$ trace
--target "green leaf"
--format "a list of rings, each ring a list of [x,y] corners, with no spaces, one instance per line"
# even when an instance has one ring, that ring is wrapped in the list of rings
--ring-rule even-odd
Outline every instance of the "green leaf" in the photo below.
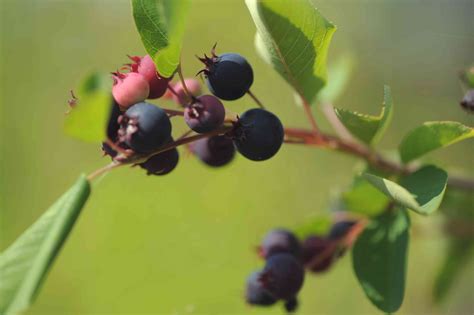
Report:
[[[132,0],[133,17],[138,31],[145,49],[155,62],[159,74],[163,77],[170,77],[174,74],[180,63],[180,59],[182,43],[185,31],[185,23],[187,20],[187,14],[189,10],[189,0]]]
[[[368,225],[358,238],[354,246],[352,256],[353,266],[356,276],[366,295],[375,306],[384,312],[391,313],[397,311],[400,307],[403,301],[405,288],[406,266],[409,237],[409,228],[410,224],[408,216],[405,209],[401,208],[388,211],[375,219]]]
[[[367,173],[362,175],[367,181],[395,202],[420,214],[427,215],[432,213],[439,208],[446,188],[447,180],[447,173],[443,170],[434,166],[425,166],[404,178],[400,185],[387,179]]]
[[[83,175],[77,182],[28,229],[9,247],[0,255],[0,272],[1,276],[0,287],[0,314],[16,314],[26,309],[33,302],[46,275],[73,226],[90,193],[89,183]]]
[[[343,201],[345,206],[348,211],[359,213],[370,216],[374,216],[379,214],[385,209],[389,202],[389,198],[368,182],[362,176],[357,176],[354,180],[350,189],[349,189],[342,194]]]
[[[110,76],[104,75],[97,73],[92,73],[82,81],[77,90],[77,103],[69,112],[66,117],[64,127],[66,134],[77,139],[89,142],[100,142],[104,140],[106,136],[106,127],[110,109],[110,105],[112,101],[111,91],[112,81]]]
[[[465,139],[474,137],[474,129],[457,122],[449,121],[437,121],[435,122],[427,122],[408,133],[402,141],[399,147],[400,156],[403,162],[406,163],[418,158],[427,153],[439,148],[445,147]]]
[[[333,222],[333,220],[328,216],[315,216],[310,218],[303,224],[294,229],[294,232],[298,238],[303,239],[309,235],[326,235],[329,230]]]
[[[257,28],[257,33],[255,41],[257,50],[265,61],[273,67],[295,90],[301,96],[309,103],[313,101],[326,82],[326,61],[330,42],[336,27],[322,16],[309,0],[293,0],[289,6],[287,0],[246,0],[247,6]]]
[[[367,144],[372,145],[378,142],[387,128],[392,118],[393,106],[393,102],[391,94],[391,90],[389,86],[384,86],[384,98],[383,107],[380,115],[376,116],[368,115],[344,109],[335,108],[335,113],[339,119],[352,135]]]
[[[328,78],[326,86],[318,93],[317,98],[318,102],[334,102],[343,92],[349,81],[352,72],[354,67],[354,59],[352,55],[344,55],[339,57],[335,63],[328,68]]]
[[[433,289],[433,297],[435,302],[441,303],[452,287],[456,279],[460,274],[464,266],[468,265],[472,258],[474,253],[474,242],[470,239],[450,239],[447,250],[443,261],[438,271]]]

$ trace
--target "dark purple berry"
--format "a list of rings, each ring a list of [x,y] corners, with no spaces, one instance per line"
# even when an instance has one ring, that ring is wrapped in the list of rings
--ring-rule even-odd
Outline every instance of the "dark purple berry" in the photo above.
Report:
[[[321,237],[315,236],[309,236],[302,244],[302,257],[305,267],[314,272],[323,272],[329,269],[333,262],[335,254],[336,248],[333,241],[329,239]]]
[[[151,152],[158,149],[170,139],[171,135],[171,123],[165,111],[154,105],[145,102],[141,102],[134,105],[127,110],[120,118],[119,140],[126,143],[132,149],[138,152],[144,153]]]
[[[219,99],[211,95],[204,95],[197,97],[193,103],[185,108],[184,114],[184,118],[188,126],[194,131],[198,133],[206,133],[215,130],[223,124],[225,117],[225,108]]]
[[[146,162],[139,164],[143,169],[147,170],[147,175],[165,175],[169,173],[174,170],[178,163],[179,159],[179,154],[177,148],[172,149],[168,150],[155,155],[149,158]]]
[[[118,122],[119,116],[122,115],[118,104],[112,96],[112,100],[110,108],[109,116],[106,133],[108,140],[112,141],[112,142],[116,143],[118,139],[118,132],[120,125]],[[114,158],[118,153],[110,147],[106,142],[102,142],[102,149],[104,153]]]
[[[214,47],[211,53],[211,57],[198,58],[206,65],[206,68],[200,72],[204,73],[206,83],[210,91],[216,96],[225,100],[235,100],[243,96],[250,88],[253,82],[253,72],[252,68],[245,58],[238,54],[234,53],[227,53],[217,56]]]
[[[286,301],[285,302],[284,306],[286,311],[289,313],[292,313],[296,311],[298,307],[298,301],[296,297],[294,297]]]
[[[472,90],[468,90],[460,104],[465,110],[472,112],[474,112],[474,89],[470,89]]]
[[[258,161],[266,160],[274,156],[279,150],[283,142],[284,136],[284,130],[282,124],[277,116],[270,112],[262,109],[250,109],[242,114],[239,119],[233,132],[234,142],[238,150],[242,155],[251,160]]]
[[[223,166],[227,164],[232,161],[235,155],[235,148],[232,140],[225,136],[218,135],[207,138],[201,139],[197,141],[192,143],[190,146],[191,151],[203,162],[208,165],[214,167],[218,167]]]
[[[335,240],[341,239],[342,238],[346,236],[350,231],[353,226],[358,222],[355,221],[350,220],[346,220],[337,222],[332,226],[327,238],[329,238]]]
[[[264,288],[260,279],[261,277],[261,271],[256,271],[249,276],[247,280],[245,298],[246,296],[246,302],[251,305],[268,306],[275,304],[278,301]]]
[[[260,247],[260,253],[263,258],[268,259],[272,255],[279,253],[287,253],[291,254],[296,257],[300,256],[299,255],[300,249],[299,241],[292,232],[284,229],[276,229],[269,232],[264,238]]]
[[[271,256],[267,261],[260,278],[264,288],[266,288],[276,299],[283,299],[287,300],[297,295],[303,284],[304,278],[304,270],[301,264],[293,255],[286,253],[280,253]]]

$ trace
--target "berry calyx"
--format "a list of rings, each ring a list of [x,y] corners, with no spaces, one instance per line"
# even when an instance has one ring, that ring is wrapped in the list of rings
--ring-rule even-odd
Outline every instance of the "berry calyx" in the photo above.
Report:
[[[133,150],[140,153],[145,153],[154,151],[158,149],[170,139],[171,135],[171,123],[169,118],[165,111],[154,105],[144,102],[135,104],[131,107],[119,118],[120,127],[118,134],[120,142],[124,142]]]
[[[252,68],[245,58],[238,54],[234,53],[227,53],[220,55],[216,55],[214,46],[211,52],[211,58],[204,54],[204,57],[199,59],[206,67],[197,74],[202,73],[204,74],[206,83],[210,91],[216,96],[224,100],[235,100],[243,96],[249,89],[253,82],[253,72]]]
[[[225,108],[219,99],[211,95],[204,95],[197,97],[193,103],[185,108],[184,114],[184,118],[188,126],[194,131],[198,133],[205,133],[216,129],[223,124],[225,117]]]
[[[260,161],[266,160],[274,156],[279,150],[283,142],[284,136],[284,130],[281,122],[276,115],[266,110],[257,108],[248,110],[241,115],[233,131],[234,142],[239,153],[251,160]]]
[[[260,280],[265,288],[271,293],[274,298],[287,300],[290,299],[297,295],[303,284],[304,280],[304,270],[301,264],[293,255],[286,253],[281,253],[270,256],[261,274]]]
[[[232,161],[235,155],[235,148],[232,140],[227,137],[223,135],[218,135],[207,138],[201,139],[190,144],[190,150],[203,162],[207,165],[213,167],[218,167],[223,166],[227,164]]]
[[[128,73],[122,73],[118,72],[114,72],[112,77],[114,82],[113,84],[112,91],[113,97],[117,102],[121,110],[124,111],[131,106],[139,102],[143,101],[149,96],[150,88],[148,83],[146,79],[140,74],[132,72]]]
[[[138,56],[128,56],[134,62],[129,65],[131,71],[137,73],[141,74],[148,82],[150,91],[148,97],[150,99],[155,99],[160,97],[164,95],[167,89],[170,78],[166,78],[162,77],[158,74],[156,66],[153,60],[148,54],[142,57]]]
[[[299,242],[295,235],[290,231],[283,229],[274,229],[267,234],[263,240],[259,250],[260,255],[264,258],[267,259],[273,255],[279,253],[288,253],[296,257],[299,257],[300,247]]]
[[[269,306],[274,304],[278,301],[270,293],[267,289],[265,289],[261,280],[262,274],[260,271],[256,271],[249,276],[247,280],[245,297],[248,304],[254,305],[265,306]]]
[[[176,148],[172,148],[172,149],[162,152],[153,156],[149,158],[146,162],[139,164],[141,168],[145,169],[147,171],[147,175],[156,175],[160,176],[165,175],[169,173],[174,170],[178,163],[179,159],[179,153]]]

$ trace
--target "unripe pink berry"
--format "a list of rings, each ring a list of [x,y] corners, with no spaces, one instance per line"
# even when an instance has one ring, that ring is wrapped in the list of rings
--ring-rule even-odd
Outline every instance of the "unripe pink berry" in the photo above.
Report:
[[[176,93],[177,95],[168,90],[165,96],[166,98],[170,98],[171,99],[178,104],[184,105],[182,106],[188,105],[189,100],[187,99],[185,91],[181,82],[176,82],[172,87]],[[200,95],[202,91],[201,85],[199,81],[195,79],[191,78],[188,78],[184,80],[187,88],[188,90],[193,96]]]
[[[141,74],[132,72],[128,73],[123,73],[115,72],[113,76],[114,83],[112,89],[112,93],[115,100],[119,105],[120,109],[123,111],[135,104],[144,101],[148,97],[150,90],[149,84],[145,78]]]
[[[148,98],[155,99],[163,96],[166,91],[168,84],[170,79],[161,77],[157,72],[156,66],[153,60],[148,54],[143,57],[135,56],[129,58],[135,63],[129,66],[132,72],[136,72],[144,76],[148,82],[150,87],[150,90]]]

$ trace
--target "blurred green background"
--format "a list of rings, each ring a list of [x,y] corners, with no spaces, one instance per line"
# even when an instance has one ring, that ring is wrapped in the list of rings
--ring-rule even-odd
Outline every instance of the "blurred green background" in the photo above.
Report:
[[[29,314],[101,314],[110,313],[217,314],[282,314],[281,307],[263,309],[249,308],[243,301],[244,283],[248,274],[263,264],[255,255],[254,248],[269,229],[279,226],[294,227],[319,214],[325,214],[331,192],[350,183],[356,160],[336,153],[294,146],[285,146],[275,158],[263,163],[255,163],[239,157],[229,166],[221,170],[208,169],[183,150],[179,167],[167,177],[148,177],[139,169],[119,169],[94,183],[92,195]],[[0,250],[4,249],[34,221],[83,172],[89,172],[108,162],[102,157],[98,145],[82,143],[63,135],[62,126],[69,92],[90,70],[111,71],[126,61],[125,54],[144,54],[133,23],[129,2],[116,0],[49,1],[0,0],[0,65],[1,69],[0,112]],[[454,120],[473,125],[473,115],[468,115],[457,106],[463,92],[457,79],[459,71],[474,61],[474,2],[470,0],[397,1],[393,0],[314,0],[321,12],[338,26],[330,51],[330,62],[348,51],[356,57],[357,65],[349,86],[336,105],[375,114],[379,112],[384,82],[392,87],[395,104],[394,120],[380,149],[394,149],[405,133],[422,122],[432,120]],[[307,126],[301,109],[294,104],[291,88],[257,56],[253,46],[254,26],[242,0],[193,0],[183,52],[184,74],[192,77],[201,67],[193,55],[206,53],[217,40],[219,52],[234,51],[245,55],[253,65],[255,74],[254,93],[289,126]],[[435,307],[430,298],[435,273],[444,254],[444,237],[438,228],[440,215],[415,219],[410,250],[406,298],[399,314],[472,314],[474,310],[473,288],[474,268],[472,264],[462,273],[446,303]],[[307,277],[301,296],[300,314],[379,314],[365,297],[353,274],[348,254],[327,274]],[[474,176],[473,161],[474,146],[471,140],[429,156],[458,174]],[[249,98],[227,104],[229,109],[239,113],[254,105]],[[176,134],[185,127],[181,122],[176,122]]]

